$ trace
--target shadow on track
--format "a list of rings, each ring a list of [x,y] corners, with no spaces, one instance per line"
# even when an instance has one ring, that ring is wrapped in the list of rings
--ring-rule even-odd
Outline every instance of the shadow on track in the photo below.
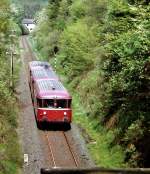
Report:
[[[69,131],[71,129],[71,125],[68,123],[53,123],[41,122],[43,123],[38,124],[40,123],[36,124],[38,125],[38,129],[46,131]]]

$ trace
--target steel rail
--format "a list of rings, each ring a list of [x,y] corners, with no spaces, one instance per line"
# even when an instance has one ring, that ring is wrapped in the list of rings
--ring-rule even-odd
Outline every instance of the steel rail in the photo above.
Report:
[[[76,167],[78,167],[78,163],[75,156],[74,152],[72,151],[69,143],[66,135],[64,131],[62,132],[65,138],[67,144],[70,152],[72,156],[75,163]]]
[[[26,37],[22,37],[23,47],[24,45],[25,51],[28,51],[26,49],[29,49],[27,44]]]
[[[48,138],[48,134],[49,133],[45,132],[45,136],[47,140],[48,147],[52,157],[52,161],[55,169],[56,166],[57,168],[54,156],[50,142]]]
[[[27,45],[25,39],[25,37],[22,37],[22,40],[23,46],[26,52]]]
[[[23,49],[24,48],[25,50],[25,46],[24,39],[25,38],[21,37]]]
[[[32,50],[28,42],[26,37],[24,36],[23,38],[22,36],[24,47],[27,48],[29,53],[31,53],[31,60],[28,61],[32,61],[36,59],[36,58],[33,54]]]

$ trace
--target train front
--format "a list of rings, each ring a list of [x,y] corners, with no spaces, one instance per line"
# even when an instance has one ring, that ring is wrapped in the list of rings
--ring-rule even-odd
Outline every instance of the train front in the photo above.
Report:
[[[38,123],[44,122],[53,123],[66,123],[70,124],[72,120],[72,114],[71,103],[72,99],[68,92],[67,91],[60,82],[56,81],[48,80],[42,81],[44,80],[36,82],[38,83],[38,88],[39,90],[37,92],[37,106],[36,115]]]

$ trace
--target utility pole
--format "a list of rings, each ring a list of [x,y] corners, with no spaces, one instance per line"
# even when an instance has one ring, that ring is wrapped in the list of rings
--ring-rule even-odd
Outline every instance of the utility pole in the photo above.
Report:
[[[14,65],[13,67],[14,62],[13,57],[14,59],[13,55],[14,57],[14,45],[12,44],[10,55],[11,55],[11,75],[10,88],[11,86],[13,92],[14,88],[14,82],[13,77],[14,69]]]
[[[11,63],[10,61],[11,65],[11,77],[10,86],[13,92],[14,92],[14,78],[13,80],[14,76],[14,55],[16,55],[15,52],[14,47],[14,43],[15,33],[14,35],[15,31],[12,31],[12,34],[10,36],[11,40],[10,53],[11,58],[10,56],[11,59]]]

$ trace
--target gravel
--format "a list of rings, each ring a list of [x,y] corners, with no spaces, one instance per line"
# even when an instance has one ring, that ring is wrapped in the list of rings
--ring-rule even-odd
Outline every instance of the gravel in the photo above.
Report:
[[[20,110],[19,119],[19,126],[18,130],[20,138],[20,140],[22,148],[22,155],[25,161],[23,167],[23,173],[26,174],[39,174],[40,172],[40,168],[44,166],[44,161],[42,153],[42,150],[40,146],[41,143],[39,137],[36,125],[34,114],[29,87],[28,83],[28,79],[27,74],[25,68],[25,62],[26,54],[27,53],[23,52],[21,54],[22,65],[20,75],[20,80],[17,89],[16,88],[18,95],[18,101]],[[21,43],[21,48],[23,48],[22,44]]]
[[[81,133],[79,129],[76,124],[72,123],[71,128],[71,130],[67,132],[66,133],[68,140],[69,142],[70,140],[70,143],[75,152],[78,156],[80,163],[79,167],[95,167],[95,164],[90,155],[86,147],[86,143],[82,136],[81,137]]]

